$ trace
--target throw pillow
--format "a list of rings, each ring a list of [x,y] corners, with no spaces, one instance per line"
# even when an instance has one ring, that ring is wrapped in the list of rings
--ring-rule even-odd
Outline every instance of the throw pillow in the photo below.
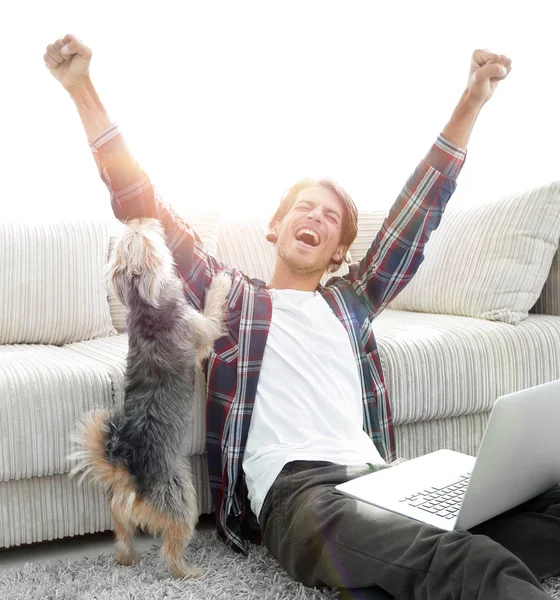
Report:
[[[548,277],[538,301],[531,311],[537,314],[543,314],[547,315],[560,316],[560,247],[556,254]]]
[[[532,190],[505,197],[498,201],[474,207],[448,206],[439,227],[432,235],[425,249],[425,259],[412,281],[388,307],[395,309],[422,312],[468,316],[516,324],[525,318],[539,297],[550,270],[560,235],[560,182],[556,181]]]

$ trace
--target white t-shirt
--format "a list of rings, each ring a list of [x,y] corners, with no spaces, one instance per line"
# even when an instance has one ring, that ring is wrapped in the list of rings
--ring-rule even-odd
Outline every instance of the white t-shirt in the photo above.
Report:
[[[293,460],[319,460],[342,464],[385,463],[375,446],[363,429],[363,412],[362,393],[358,369],[347,332],[320,293],[295,290],[276,290],[272,289],[272,317],[254,404],[243,463],[252,510],[258,518],[268,490],[285,464]]]

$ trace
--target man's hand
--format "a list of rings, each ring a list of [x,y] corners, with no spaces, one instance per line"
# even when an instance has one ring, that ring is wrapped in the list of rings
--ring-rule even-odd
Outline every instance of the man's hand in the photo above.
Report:
[[[492,96],[499,82],[507,77],[511,69],[511,60],[503,55],[492,53],[488,51],[478,49],[473,52],[471,63],[469,76],[466,93],[469,101],[476,105],[481,106],[485,104]]]
[[[468,83],[448,123],[442,132],[443,137],[461,148],[466,149],[473,128],[482,107],[492,96],[499,82],[507,77],[511,69],[511,60],[503,55],[491,53],[485,50],[475,50],[472,56]]]
[[[92,55],[92,51],[73,35],[68,34],[63,38],[58,39],[55,43],[48,46],[43,58],[52,75],[58,80],[67,91],[71,91],[75,86],[88,78],[89,72],[89,67]]]
[[[89,75],[89,69],[92,53],[90,49],[73,35],[68,34],[47,47],[47,50],[43,57],[45,63],[51,73],[62,85],[66,89],[76,105],[89,141],[92,142],[111,125],[111,121],[97,93]]]

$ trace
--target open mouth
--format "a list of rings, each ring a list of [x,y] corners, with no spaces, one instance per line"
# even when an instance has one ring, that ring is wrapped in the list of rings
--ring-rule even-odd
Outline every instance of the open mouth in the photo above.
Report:
[[[320,243],[319,236],[315,232],[311,230],[306,228],[302,228],[296,232],[295,239],[311,247],[317,247]]]

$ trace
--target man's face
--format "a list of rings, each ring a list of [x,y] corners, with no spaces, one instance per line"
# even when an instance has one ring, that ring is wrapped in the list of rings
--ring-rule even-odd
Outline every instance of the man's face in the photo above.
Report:
[[[311,186],[299,192],[292,207],[280,224],[276,223],[273,227],[277,233],[277,254],[288,266],[294,272],[300,274],[310,274],[323,273],[334,258],[339,259],[343,257],[346,251],[345,247],[340,245],[340,240],[344,209],[343,203],[332,190],[319,186]]]

